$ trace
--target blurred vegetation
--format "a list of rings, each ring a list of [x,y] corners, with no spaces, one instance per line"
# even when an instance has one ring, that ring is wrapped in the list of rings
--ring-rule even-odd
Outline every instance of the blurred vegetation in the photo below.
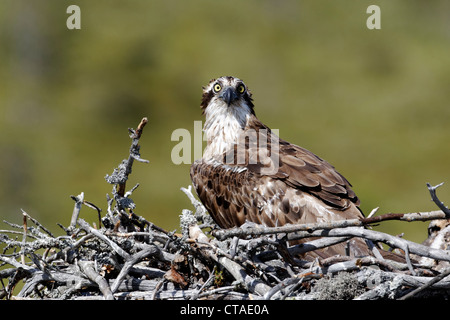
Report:
[[[194,120],[203,120],[199,107],[202,87],[212,78],[224,75],[234,75],[246,81],[254,94],[257,116],[270,127],[279,129],[282,138],[305,147],[326,159],[351,181],[366,213],[379,206],[379,213],[435,210],[425,184],[448,183],[437,191],[441,199],[450,203],[450,147],[450,89],[450,1],[382,1],[271,1],[265,0],[229,1],[193,0],[111,1],[1,0],[0,5],[0,155],[0,214],[2,219],[21,223],[20,207],[51,229],[58,222],[68,226],[73,206],[70,196],[85,192],[85,198],[106,210],[105,196],[112,188],[103,179],[129,153],[128,127],[136,127],[143,115],[150,119],[141,141],[142,157],[150,160],[150,165],[136,163],[128,187],[141,183],[134,195],[138,214],[169,230],[177,229],[181,210],[192,206],[180,189],[190,184],[189,165],[173,165],[170,151],[178,142],[170,140],[172,131],[183,127],[192,132]],[[394,233],[405,232],[405,238],[421,242],[426,236],[426,223],[383,223],[383,231]],[[366,9],[371,3],[381,6],[381,30],[368,30]],[[71,3],[81,7],[81,30],[68,30],[66,9]],[[84,219],[96,221],[96,213],[86,208],[81,212]]]

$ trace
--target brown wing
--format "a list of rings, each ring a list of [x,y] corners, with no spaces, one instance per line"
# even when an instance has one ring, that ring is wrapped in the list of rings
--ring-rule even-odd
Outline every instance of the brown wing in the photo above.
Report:
[[[286,184],[280,188],[290,188],[313,196],[320,200],[326,206],[343,213],[341,218],[352,218],[363,217],[358,207],[360,202],[351,187],[350,183],[327,162],[308,150],[280,139],[261,123],[256,123],[251,126],[241,138],[238,144],[220,160],[225,163],[229,163],[232,158],[231,165],[241,165],[256,176],[260,177],[268,177]],[[257,138],[252,138],[251,132],[257,132]],[[259,150],[269,150],[266,154]],[[350,214],[344,214],[347,210]]]
[[[326,221],[353,218],[360,214],[353,203],[347,210],[342,211],[329,208],[330,214],[325,214],[318,209],[323,205],[320,199],[307,193],[289,186],[283,180],[265,176],[260,176],[249,170],[218,163],[213,164],[199,159],[191,167],[191,178],[195,189],[200,199],[216,223],[223,228],[228,228],[240,226],[246,221],[250,221],[270,227],[288,224],[305,223],[315,223],[319,221]],[[310,260],[319,257],[323,258],[338,254],[345,255],[347,244],[342,243],[306,254],[304,258]],[[356,255],[368,255],[367,245],[360,239],[354,239],[351,252]],[[304,239],[295,243],[309,241]]]
[[[191,179],[199,197],[218,225],[224,228],[239,226],[247,220],[269,226],[279,226],[288,223],[314,223],[320,221],[326,221],[358,218],[363,217],[357,206],[359,201],[345,178],[334,170],[332,166],[307,150],[281,141],[279,151],[279,164],[275,166],[275,170],[269,174],[265,174],[264,169],[273,165],[272,160],[251,162],[252,146],[247,144],[245,160],[245,164],[239,164],[238,155],[236,148],[223,156],[222,161],[214,161],[198,160],[191,167]]]
[[[334,209],[344,211],[354,206],[358,206],[360,202],[356,195],[351,188],[350,183],[327,162],[309,151],[305,149],[282,140],[280,140],[279,157],[279,169],[276,176],[281,176],[280,172],[285,176],[280,179],[290,186],[313,195]]]
[[[218,225],[223,228],[229,228],[242,225],[246,221],[250,221],[268,226],[279,226],[287,224],[324,222],[328,221],[359,218],[363,217],[358,207],[359,201],[352,189],[350,183],[327,162],[305,149],[282,140],[279,141],[278,148],[274,148],[270,144],[271,130],[262,132],[260,139],[267,139],[268,148],[271,157],[260,157],[258,153],[258,143],[252,143],[251,139],[243,139],[234,148],[215,161],[211,160],[197,160],[191,167],[191,178],[195,189],[200,199]],[[345,244],[339,244],[323,250],[325,256],[336,254],[345,254]],[[356,239],[361,250],[367,249],[362,240]]]

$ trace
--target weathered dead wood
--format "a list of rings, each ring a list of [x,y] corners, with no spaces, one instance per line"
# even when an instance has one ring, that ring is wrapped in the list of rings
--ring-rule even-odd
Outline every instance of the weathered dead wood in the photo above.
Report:
[[[411,222],[414,221],[429,221],[437,219],[445,219],[447,218],[446,214],[441,211],[433,211],[429,212],[405,213],[388,213],[383,215],[362,219],[351,219],[320,223],[311,223],[305,224],[287,225],[279,227],[269,227],[257,226],[251,227],[213,230],[213,235],[220,240],[224,240],[231,237],[259,236],[264,235],[287,233],[293,233],[301,231],[305,231],[310,233],[316,230],[343,228],[352,227],[363,227],[371,224],[378,223],[383,221],[396,220]]]
[[[110,287],[109,286],[108,282],[106,281],[104,277],[97,273],[94,269],[94,263],[90,261],[79,261],[78,264],[81,270],[87,277],[89,279],[97,284],[105,299],[106,300],[114,300],[114,297]]]

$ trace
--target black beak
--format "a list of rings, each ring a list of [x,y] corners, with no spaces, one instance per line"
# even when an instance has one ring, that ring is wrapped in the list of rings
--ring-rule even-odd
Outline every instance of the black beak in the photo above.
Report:
[[[234,89],[231,87],[229,87],[224,90],[224,91],[220,96],[220,98],[226,102],[228,106],[232,102],[238,98],[238,96]]]

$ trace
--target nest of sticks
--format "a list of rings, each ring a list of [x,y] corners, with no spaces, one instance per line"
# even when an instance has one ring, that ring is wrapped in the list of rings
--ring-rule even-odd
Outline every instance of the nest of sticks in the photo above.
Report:
[[[148,120],[144,117],[135,130],[129,129],[132,141],[129,156],[105,180],[113,185],[112,196],[107,196],[106,214],[97,206],[86,200],[83,193],[71,197],[75,202],[70,225],[61,227],[63,235],[56,236],[30,215],[22,210],[23,222],[19,224],[4,221],[11,229],[0,231],[0,242],[3,248],[0,257],[0,298],[5,299],[123,300],[147,299],[152,300],[206,300],[231,299],[235,300],[302,299],[367,299],[450,298],[450,252],[446,246],[450,241],[450,211],[436,196],[437,186],[428,185],[429,192],[439,211],[397,214],[369,215],[366,219],[270,228],[249,224],[233,229],[224,230],[217,227],[202,205],[193,195],[190,187],[181,189],[192,202],[193,210],[183,210],[180,216],[180,233],[166,231],[134,212],[135,204],[131,198],[138,184],[126,192],[126,183],[134,162],[148,162],[140,157],[139,139]],[[299,259],[302,253],[346,241],[353,237],[360,237],[376,244],[382,243],[406,258],[404,263],[383,259],[377,252],[378,245],[373,246],[374,255],[365,257],[336,256],[311,262]],[[417,221],[430,221],[429,238],[421,244],[371,229],[371,225],[388,220]],[[98,223],[90,224],[78,216],[84,206],[98,213]],[[299,245],[287,246],[288,241],[301,238],[316,239]]]

